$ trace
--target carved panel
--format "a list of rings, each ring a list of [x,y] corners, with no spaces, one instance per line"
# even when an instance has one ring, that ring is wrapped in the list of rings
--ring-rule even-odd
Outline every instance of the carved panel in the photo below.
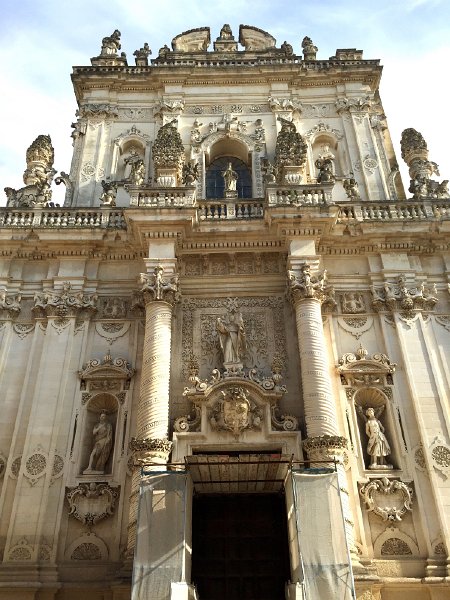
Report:
[[[384,477],[380,479],[373,479],[360,488],[360,493],[366,505],[368,512],[372,511],[383,519],[383,521],[401,521],[406,512],[412,510],[412,503],[413,491],[411,487],[399,480],[389,479]]]
[[[432,461],[433,467],[443,474],[446,479],[450,476],[450,448],[448,444],[438,435],[434,440],[430,446],[430,453]]]
[[[106,483],[96,483],[92,482],[88,484],[80,484],[74,488],[66,488],[66,497],[68,501],[70,510],[69,514],[90,528],[98,522],[113,514],[116,501],[120,492],[120,487],[111,487]]]
[[[286,342],[284,326],[284,299],[278,296],[257,298],[253,297],[239,298],[240,309],[242,313],[247,334],[247,352],[244,358],[244,365],[250,368],[256,367],[260,369],[268,368],[272,356],[278,354],[283,364],[287,364]],[[225,299],[192,299],[183,300],[183,323],[182,327],[183,347],[182,353],[183,365],[183,375],[186,380],[189,375],[189,359],[193,349],[200,359],[200,373],[202,377],[206,376],[222,362],[218,335],[216,327],[217,318],[223,315],[226,309]]]

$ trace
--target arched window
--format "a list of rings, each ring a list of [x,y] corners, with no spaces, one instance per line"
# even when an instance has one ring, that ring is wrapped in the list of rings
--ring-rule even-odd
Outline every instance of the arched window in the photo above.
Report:
[[[250,171],[246,163],[238,158],[229,156],[223,156],[213,161],[208,168],[206,174],[206,198],[225,198],[224,180],[222,174],[227,168],[230,162],[238,176],[236,188],[237,192],[239,198],[252,198],[252,179]]]

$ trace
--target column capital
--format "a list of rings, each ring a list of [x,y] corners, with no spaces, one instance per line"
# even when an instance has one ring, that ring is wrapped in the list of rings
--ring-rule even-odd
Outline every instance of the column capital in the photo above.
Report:
[[[339,459],[347,448],[348,441],[345,437],[336,435],[323,435],[319,436],[310,437],[303,441],[303,448],[306,452],[310,460],[325,461]]]
[[[319,272],[312,274],[311,265],[307,263],[303,263],[298,270],[288,270],[288,293],[290,298],[294,305],[306,299],[316,299],[321,305],[326,304],[333,308],[336,307],[335,295],[334,288],[327,284],[327,271]]]
[[[146,306],[149,302],[158,301],[164,302],[172,306],[180,300],[179,283],[179,275],[171,270],[166,274],[163,266],[157,264],[152,273],[141,273],[138,280],[140,287],[138,293]]]
[[[146,438],[140,439],[136,438],[132,438],[130,442],[129,446],[132,451],[133,461],[134,465],[142,466],[154,462],[163,463],[167,463],[172,447],[172,442],[165,438]]]

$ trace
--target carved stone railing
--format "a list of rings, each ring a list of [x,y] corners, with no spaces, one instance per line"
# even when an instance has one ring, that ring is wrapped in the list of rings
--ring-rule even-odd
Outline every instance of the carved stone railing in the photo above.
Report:
[[[266,194],[268,207],[282,206],[309,206],[326,205],[332,203],[332,194],[333,184],[323,185],[301,185],[289,187],[272,186],[268,185]]]
[[[130,206],[162,208],[181,207],[193,207],[195,200],[195,189],[177,188],[171,187],[154,189],[148,188],[143,190],[135,186],[129,186],[128,191],[130,195]]]
[[[450,200],[425,200],[420,202],[410,201],[393,203],[389,202],[372,202],[340,204],[339,211],[338,222],[343,223],[351,221],[411,221],[450,218]]]
[[[27,228],[34,227],[63,228],[105,228],[126,229],[126,224],[122,209],[84,209],[86,210],[57,208],[48,210],[46,209],[20,209],[0,208],[0,227],[23,227]]]
[[[264,201],[260,200],[221,201],[199,200],[197,203],[198,216],[200,221],[211,220],[247,219],[252,219],[263,218],[264,214]]]

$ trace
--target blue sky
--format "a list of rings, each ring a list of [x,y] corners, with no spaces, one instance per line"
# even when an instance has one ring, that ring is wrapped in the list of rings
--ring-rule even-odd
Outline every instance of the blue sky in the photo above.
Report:
[[[70,79],[71,66],[89,65],[91,57],[99,54],[101,39],[117,28],[122,32],[122,50],[126,52],[130,63],[134,65],[133,52],[148,41],[155,57],[159,48],[184,30],[209,25],[214,40],[224,22],[229,22],[236,36],[241,23],[265,29],[276,38],[278,47],[285,40],[292,44],[296,53],[301,54],[301,40],[307,34],[319,48],[318,58],[330,58],[337,48],[355,47],[363,50],[365,58],[380,58],[384,67],[381,94],[399,163],[403,166],[399,146],[401,130],[413,126],[422,133],[427,141],[431,159],[440,165],[441,179],[450,178],[449,136],[450,132],[449,101],[450,83],[450,2],[446,0],[381,0],[377,2],[341,0],[242,1],[232,0],[172,0],[86,1],[72,2],[48,0],[0,0],[1,13],[0,32],[2,43],[1,63],[2,89],[0,97],[0,187],[20,187],[25,166],[25,150],[39,133],[50,134],[55,148],[55,169],[69,171],[72,151],[70,132],[77,108]],[[54,186],[54,201],[62,203],[64,190]],[[0,194],[0,204],[6,203]],[[407,177],[403,168],[404,184]]]

